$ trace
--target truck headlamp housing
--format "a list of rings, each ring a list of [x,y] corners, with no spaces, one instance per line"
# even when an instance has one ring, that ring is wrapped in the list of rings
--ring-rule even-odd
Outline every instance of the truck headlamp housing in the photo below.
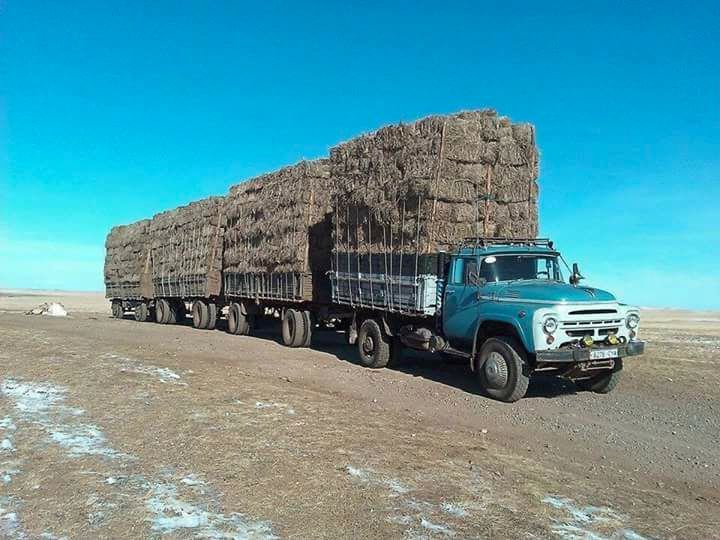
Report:
[[[558,322],[556,318],[552,317],[549,317],[544,320],[543,325],[543,330],[548,334],[553,334],[557,330],[558,326]]]
[[[633,330],[637,328],[639,324],[639,320],[640,320],[638,315],[634,313],[632,313],[627,316],[626,321],[626,325],[628,328]]]

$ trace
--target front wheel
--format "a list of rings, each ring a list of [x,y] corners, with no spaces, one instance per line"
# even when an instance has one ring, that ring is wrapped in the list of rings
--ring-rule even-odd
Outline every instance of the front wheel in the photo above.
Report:
[[[585,391],[589,391],[602,394],[606,394],[612,391],[617,385],[620,379],[623,367],[622,358],[617,358],[612,371],[601,374],[589,379],[584,379],[575,381],[576,386]]]
[[[384,335],[378,323],[373,319],[366,319],[361,325],[358,333],[357,344],[360,362],[363,366],[373,368],[381,368],[386,367],[390,359],[391,353],[390,339]]]
[[[478,377],[483,388],[489,396],[504,402],[515,402],[522,398],[526,393],[529,383],[528,367],[524,348],[513,338],[504,336],[488,339],[481,347],[477,370]]]

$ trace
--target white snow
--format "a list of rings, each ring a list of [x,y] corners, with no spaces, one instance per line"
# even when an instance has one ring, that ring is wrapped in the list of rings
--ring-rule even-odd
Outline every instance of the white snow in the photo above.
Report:
[[[179,497],[177,486],[171,483],[158,483],[152,487],[150,497],[146,502],[146,508],[152,513],[151,524],[152,530],[162,534],[183,534],[183,530],[191,529],[188,533],[194,536],[215,539],[227,538],[268,539],[278,538],[273,534],[269,523],[264,521],[253,521],[238,513],[232,513],[228,516],[208,510],[208,504],[197,505],[183,500]]]
[[[601,524],[603,529],[616,528],[611,537],[615,539],[638,540],[646,540],[643,536],[623,526],[627,518],[608,507],[586,506],[578,507],[571,499],[554,496],[547,496],[542,500],[547,505],[566,514],[561,518],[553,518],[552,530],[556,535],[564,540],[577,540],[581,539],[592,540],[602,540],[607,537],[592,529]]]
[[[46,432],[51,440],[67,450],[68,454],[73,457],[84,455],[99,455],[111,458],[119,455],[116,451],[105,445],[105,437],[96,426],[77,422],[77,418],[85,413],[82,410],[65,406],[62,402],[65,398],[65,389],[50,384],[18,382],[13,379],[5,379],[0,386],[0,393],[12,400],[20,417],[42,427]]]

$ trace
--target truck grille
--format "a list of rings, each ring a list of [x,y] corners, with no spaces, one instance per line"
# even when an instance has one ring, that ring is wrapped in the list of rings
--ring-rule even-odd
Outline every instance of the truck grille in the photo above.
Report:
[[[595,341],[601,341],[610,334],[618,334],[622,319],[610,318],[608,319],[601,319],[582,321],[561,321],[561,327],[565,332],[567,336],[580,339],[588,335],[592,337]]]

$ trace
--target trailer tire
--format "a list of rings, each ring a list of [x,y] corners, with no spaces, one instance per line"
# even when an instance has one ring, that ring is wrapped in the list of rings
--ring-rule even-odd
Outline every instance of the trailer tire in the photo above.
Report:
[[[578,380],[574,383],[582,390],[602,394],[606,394],[612,391],[617,385],[620,379],[623,367],[622,358],[617,358],[613,369],[608,373],[598,375],[590,379]]]
[[[282,336],[283,344],[289,347],[298,347],[302,346],[305,340],[306,331],[305,328],[305,319],[302,313],[292,308],[285,310],[282,322]]]
[[[124,315],[124,310],[122,305],[122,301],[118,300],[113,300],[111,306],[111,310],[113,318],[121,319]]]
[[[162,298],[156,301],[156,322],[163,324],[167,324],[170,320],[170,304],[166,299]]]
[[[380,326],[376,320],[372,319],[366,319],[361,325],[358,334],[357,342],[359,359],[361,364],[366,367],[373,368],[382,368],[387,366],[390,359],[391,346],[390,345],[390,339],[384,335]]]
[[[193,304],[192,308],[192,312],[193,326],[198,329],[204,329],[208,327],[209,318],[209,314],[208,305],[204,301],[200,300],[196,300]]]
[[[483,388],[488,395],[498,400],[510,403],[517,401],[525,395],[529,384],[528,367],[524,347],[515,339],[506,335],[487,339],[481,348],[476,371]]]
[[[311,346],[313,326],[311,313],[308,309],[301,312],[304,322],[304,334],[302,344],[300,345],[301,347],[310,348]]]
[[[134,317],[137,322],[143,322],[147,321],[148,317],[148,306],[144,301],[136,306],[134,314]]]
[[[214,330],[217,325],[217,303],[211,302],[207,304],[208,310],[208,322],[206,328],[210,330]]]

